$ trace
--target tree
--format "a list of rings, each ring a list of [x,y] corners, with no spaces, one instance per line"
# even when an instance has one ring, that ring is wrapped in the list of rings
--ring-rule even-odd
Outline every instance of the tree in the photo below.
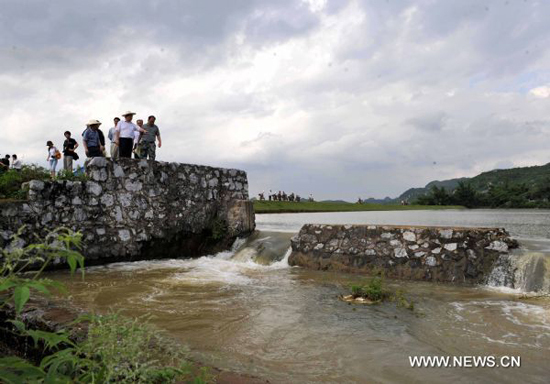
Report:
[[[478,193],[471,184],[461,181],[458,185],[453,194],[453,202],[458,205],[461,205],[466,207],[471,208],[479,206],[480,202]]]

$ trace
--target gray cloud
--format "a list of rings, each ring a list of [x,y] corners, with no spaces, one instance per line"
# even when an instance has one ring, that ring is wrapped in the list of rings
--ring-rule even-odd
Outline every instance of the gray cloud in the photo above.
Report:
[[[545,91],[550,85],[550,27],[543,16],[550,13],[550,3],[543,1],[384,1],[263,0],[147,1],[26,1],[4,0],[0,17],[0,112],[4,118],[1,152],[17,152],[26,161],[43,162],[45,140],[52,139],[60,145],[65,128],[79,133],[87,119],[99,118],[108,130],[112,117],[127,109],[136,109],[140,117],[156,114],[165,142],[159,153],[161,159],[248,169],[252,193],[272,189],[283,189],[305,195],[313,193],[319,198],[348,198],[395,195],[411,186],[420,186],[433,179],[472,175],[504,164],[517,166],[549,162],[546,145],[550,129]]]
[[[410,119],[405,123],[408,123],[420,130],[425,130],[433,133],[434,132],[441,131],[445,126],[448,117],[445,112],[439,111],[441,112],[433,112],[426,115],[421,116]]]

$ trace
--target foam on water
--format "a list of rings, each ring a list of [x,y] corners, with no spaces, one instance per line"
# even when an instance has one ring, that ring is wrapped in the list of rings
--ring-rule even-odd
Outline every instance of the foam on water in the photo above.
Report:
[[[518,301],[500,300],[474,300],[465,302],[450,302],[453,317],[456,322],[456,327],[464,330],[476,337],[481,337],[489,342],[517,346],[522,345],[537,348],[546,348],[548,340],[542,339],[550,337],[550,307]],[[496,317],[501,319],[499,323],[487,328],[487,325],[491,320],[487,316]]]
[[[88,273],[94,273],[106,270],[124,272],[133,272],[168,269],[173,271],[166,280],[195,286],[199,285],[220,284],[243,285],[251,284],[257,280],[258,272],[288,268],[288,259],[291,249],[289,248],[280,260],[265,264],[257,263],[258,249],[248,243],[247,239],[237,239],[233,245],[231,251],[220,252],[216,254],[193,259],[171,259],[115,263],[86,269]],[[255,239],[255,244],[266,242],[271,238],[268,236],[260,239]]]
[[[533,292],[540,293],[550,293],[550,255],[540,252],[530,252],[526,251],[519,254],[505,255],[501,256],[495,264],[487,280],[487,287],[499,290],[506,293],[529,293]]]

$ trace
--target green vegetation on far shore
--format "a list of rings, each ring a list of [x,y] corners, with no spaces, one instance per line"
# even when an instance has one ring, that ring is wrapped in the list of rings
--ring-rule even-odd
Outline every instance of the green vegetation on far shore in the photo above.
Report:
[[[261,201],[255,200],[254,205],[255,213],[289,213],[312,212],[342,212],[365,211],[381,211],[404,210],[430,210],[453,209],[462,209],[462,206],[433,206],[415,205],[365,204],[361,204],[338,202],[310,202],[306,201],[302,202]]]

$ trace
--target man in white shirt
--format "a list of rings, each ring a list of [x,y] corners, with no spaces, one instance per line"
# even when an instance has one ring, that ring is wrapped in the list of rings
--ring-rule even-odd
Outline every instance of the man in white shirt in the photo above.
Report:
[[[135,132],[140,132],[144,133],[146,131],[144,129],[140,128],[135,124],[132,121],[135,112],[128,111],[121,115],[126,119],[118,123],[115,129],[115,143],[119,149],[119,158],[131,158],[133,148],[133,144],[135,136]]]
[[[22,163],[21,162],[17,157],[17,155],[13,154],[12,157],[12,169],[13,169],[17,171],[21,171],[22,167]]]
[[[108,133],[108,137],[111,143],[110,148],[110,154],[112,159],[114,159],[118,158],[118,147],[115,142],[115,132],[117,124],[120,122],[120,118],[116,117],[114,119],[114,127],[110,128]]]
[[[141,139],[142,133],[138,131],[134,133],[134,144],[133,151],[135,160],[136,159],[140,159],[141,157],[140,149],[139,144]],[[142,119],[138,119],[137,121],[136,119],[136,124],[138,127],[143,129],[143,121]]]

